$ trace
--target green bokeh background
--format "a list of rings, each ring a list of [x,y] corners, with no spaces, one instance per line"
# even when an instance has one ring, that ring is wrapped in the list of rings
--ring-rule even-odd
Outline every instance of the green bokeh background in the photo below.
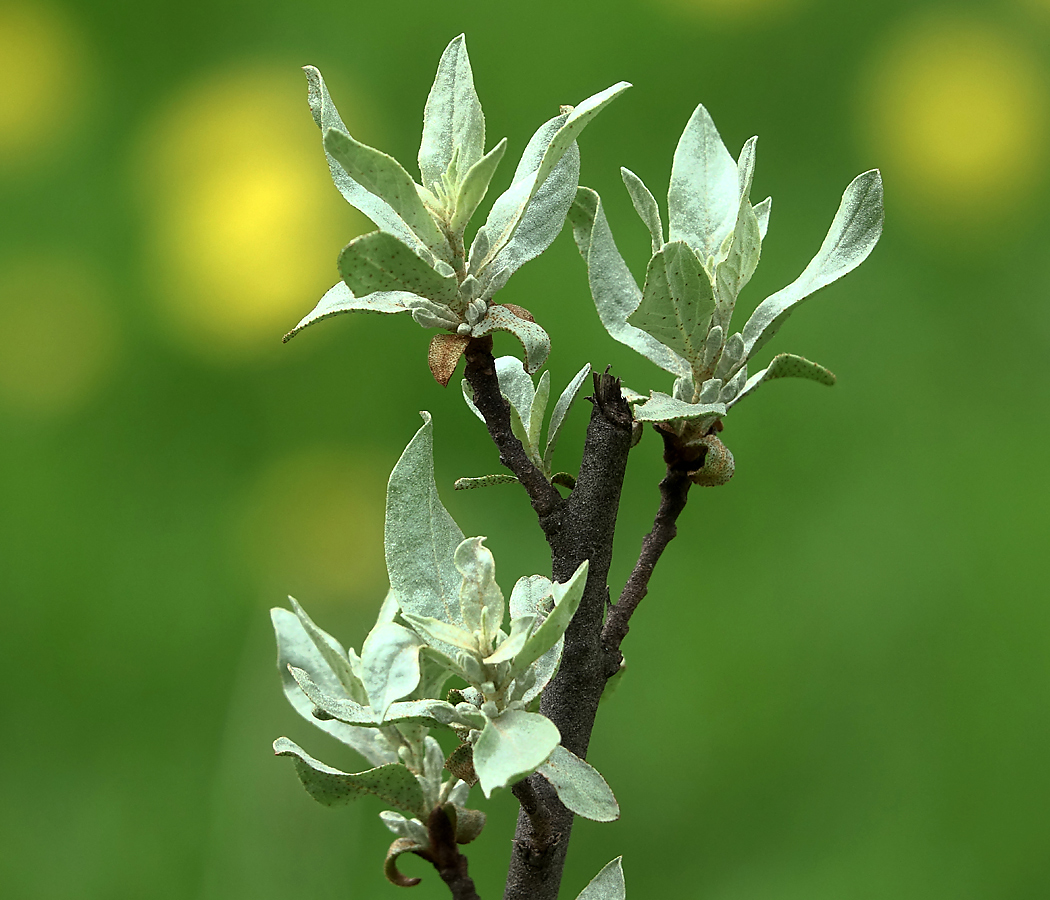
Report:
[[[754,197],[775,196],[763,263],[741,302],[748,307],[795,277],[819,245],[844,187],[856,173],[881,164],[886,182],[886,233],[869,262],[796,313],[769,349],[811,356],[839,374],[836,388],[780,381],[732,414],[723,436],[737,457],[737,476],[721,490],[696,490],[625,645],[630,671],[602,709],[589,756],[617,792],[624,816],[614,825],[577,824],[563,894],[572,898],[607,860],[622,853],[631,896],[743,900],[1044,898],[1050,895],[1050,614],[1047,601],[1050,282],[1047,158],[1050,5],[1035,0],[993,3],[617,0],[596,4],[229,2],[96,3],[0,6],[0,40],[38,14],[57,43],[24,38],[29,67],[5,68],[0,93],[35,97],[0,139],[0,594],[7,687],[0,702],[0,891],[19,900],[362,898],[398,896],[380,872],[387,843],[377,801],[335,811],[314,805],[268,743],[285,733],[334,765],[355,766],[351,753],[292,714],[280,692],[266,610],[293,592],[326,628],[358,648],[384,593],[380,536],[384,479],[427,408],[434,413],[438,478],[449,508],[468,534],[488,534],[505,591],[519,575],[547,571],[545,548],[522,494],[507,487],[453,495],[454,478],[497,471],[497,456],[457,390],[435,386],[425,366],[426,337],[410,320],[343,316],[282,345],[278,339],[334,280],[338,247],[368,226],[329,189],[305,218],[320,221],[327,269],[313,273],[260,328],[248,301],[169,290],[179,234],[246,279],[282,254],[180,226],[178,196],[237,171],[253,197],[253,153],[280,137],[327,177],[298,65],[319,65],[351,130],[409,164],[415,157],[422,106],[442,47],[465,30],[492,143],[506,133],[511,145],[495,186],[503,189],[529,133],[550,114],[624,77],[636,85],[584,133],[582,180],[602,192],[622,251],[640,275],[649,251],[616,170],[626,164],[664,195],[675,141],[696,102],[707,104],[734,154],[752,132],[761,135]],[[614,368],[633,389],[668,389],[660,373],[601,331],[572,239],[567,234],[517,275],[501,297],[532,309],[554,339],[550,369],[558,389],[585,362]],[[659,444],[650,434],[631,456],[612,582],[622,584],[657,504]],[[499,897],[517,805],[508,794],[489,803],[490,823],[469,857],[482,897]],[[231,128],[170,167],[158,142],[180,133],[200,96],[231,116]],[[245,127],[231,77],[266,72]],[[576,466],[586,415],[576,411],[561,442],[561,467]],[[403,866],[425,878],[413,897],[447,895],[421,860]],[[193,341],[202,308],[227,324]],[[282,217],[263,196],[256,225]],[[285,118],[282,90],[300,99],[297,117]]]

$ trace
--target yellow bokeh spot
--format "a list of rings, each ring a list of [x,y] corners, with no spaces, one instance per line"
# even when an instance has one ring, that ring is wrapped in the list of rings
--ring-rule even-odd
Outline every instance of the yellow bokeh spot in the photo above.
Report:
[[[699,20],[710,21],[752,23],[779,17],[786,13],[794,12],[808,4],[806,0],[657,0],[665,9],[676,14],[686,14]]]
[[[1042,69],[1021,41],[1000,32],[987,23],[938,17],[909,21],[882,49],[868,73],[862,110],[868,139],[898,200],[947,225],[963,227],[1007,215],[1033,192],[1046,164],[1047,110],[1049,99]]]
[[[332,185],[317,129],[307,107],[305,78],[290,66],[275,71],[259,68],[239,71],[196,85],[174,100],[153,122],[140,145],[139,180],[143,203],[149,220],[149,278],[175,335],[218,357],[235,358],[276,344],[338,278],[335,262],[341,246],[370,225],[344,202]]]
[[[48,143],[58,136],[82,110],[91,76],[86,69],[82,48],[73,28],[56,10],[40,5],[0,5],[0,163],[23,162],[48,152]]]
[[[112,365],[117,343],[116,322],[100,279],[87,261],[56,255],[36,255],[0,269],[0,333],[5,339],[0,357],[0,405],[28,414],[50,416],[76,408],[93,395]]]
[[[383,549],[383,530],[386,478],[377,463],[330,448],[310,448],[270,464],[253,485],[245,502],[238,529],[238,544],[254,579],[270,598],[290,593],[308,604],[348,600],[376,606],[387,590]]]

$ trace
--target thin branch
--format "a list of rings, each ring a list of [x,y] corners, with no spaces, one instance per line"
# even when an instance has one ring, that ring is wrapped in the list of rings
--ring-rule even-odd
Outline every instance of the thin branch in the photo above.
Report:
[[[493,357],[491,337],[470,340],[465,351],[466,365],[465,376],[474,393],[474,403],[485,419],[491,438],[499,450],[501,463],[513,473],[525,489],[538,516],[543,520],[559,509],[565,502],[557,490],[528,457],[519,439],[513,434],[510,417],[510,409],[500,390]]]
[[[455,833],[451,822],[441,806],[435,806],[429,818],[427,824],[430,841],[429,848],[413,851],[432,864],[448,887],[454,900],[480,900],[473,881],[468,872],[468,858],[459,852],[455,839]]]
[[[532,837],[536,850],[540,852],[545,852],[552,842],[553,834],[551,827],[551,818],[549,812],[541,802],[533,786],[531,779],[527,778],[514,784],[511,789],[514,795],[519,801],[521,808],[529,818],[532,825]]]

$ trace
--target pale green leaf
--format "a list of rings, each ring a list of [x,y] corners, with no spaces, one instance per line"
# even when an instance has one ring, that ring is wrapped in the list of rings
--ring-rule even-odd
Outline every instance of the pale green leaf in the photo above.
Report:
[[[493,554],[483,545],[484,537],[466,538],[456,549],[453,562],[463,578],[460,590],[460,603],[461,619],[469,631],[481,631],[494,636],[504,619],[505,603],[503,595],[495,579],[495,564]]]
[[[589,562],[585,559],[565,584],[554,582],[551,588],[555,603],[554,607],[542,623],[532,634],[520,652],[514,657],[514,672],[522,672],[551,649],[564,634],[582,599],[586,583]]]
[[[560,734],[556,726],[544,716],[519,710],[508,710],[495,719],[489,720],[473,749],[474,767],[485,797],[489,798],[494,790],[505,787],[532,773],[545,762],[560,742]]]
[[[578,896],[576,900],[625,900],[625,882],[622,869],[622,857],[617,857],[603,868]]]
[[[418,817],[427,815],[422,790],[415,776],[403,765],[397,763],[385,765],[359,773],[346,773],[326,765],[308,754],[288,738],[282,737],[275,741],[273,747],[276,755],[292,757],[298,774],[308,793],[321,804],[328,806],[344,805],[368,794],[377,796],[387,803]]]
[[[741,196],[731,244],[725,259],[716,265],[716,283],[718,287],[719,301],[725,306],[725,313],[722,319],[723,325],[728,325],[735,304],[740,292],[749,281],[758,265],[761,247],[761,238],[758,218],[748,199],[754,163],[754,139],[748,141],[741,155],[740,171],[741,181]]]
[[[758,224],[760,240],[764,240],[767,233],[772,200],[771,197],[767,197],[753,208]]]
[[[454,302],[458,295],[458,282],[455,275],[442,276],[398,239],[380,230],[355,238],[344,247],[338,258],[338,268],[344,282],[357,297],[383,292],[408,292],[430,300],[446,304]]]
[[[523,647],[536,621],[535,614],[513,619],[511,623],[511,633],[499,646],[495,652],[483,660],[485,664],[492,665],[511,660]]]
[[[512,620],[534,615],[540,623],[545,620],[553,606],[552,581],[541,574],[520,578],[515,585],[508,602],[510,613]],[[534,662],[531,669],[534,681],[531,687],[525,693],[523,699],[526,704],[539,695],[554,676],[560,663],[564,644],[564,636],[561,636],[553,646]]]
[[[715,303],[710,282],[701,264],[689,246],[679,240],[667,244],[651,258],[647,271],[645,287],[641,303],[628,319],[628,323],[642,329],[694,366],[700,363]]]
[[[550,392],[550,372],[548,370],[543,372],[538,383],[529,415],[527,433],[529,446],[533,451],[533,455],[538,458],[543,421]]]
[[[492,178],[506,150],[507,140],[505,137],[487,154],[471,166],[462,180],[455,199],[455,211],[450,223],[450,229],[456,233],[462,233],[475,211],[487,192]]]
[[[661,214],[656,199],[642,181],[640,177],[625,167],[621,167],[621,176],[629,193],[636,211],[651,234],[652,253],[658,253],[665,243]]]
[[[535,388],[531,377],[526,371],[521,360],[513,356],[503,356],[496,359],[495,368],[501,393],[508,402],[517,421],[512,423],[521,428],[515,428],[516,435],[528,449],[527,423],[529,423],[535,397]]]
[[[334,315],[355,311],[391,314],[411,312],[411,301],[422,299],[415,294],[403,291],[392,291],[376,293],[356,298],[344,282],[339,282],[326,292],[312,311],[283,337],[285,343],[306,327]]]
[[[493,486],[501,484],[517,483],[517,479],[514,475],[496,474],[477,477],[466,477],[457,479],[454,484],[454,490],[469,490]]]
[[[524,364],[527,372],[534,373],[545,363],[550,351],[550,339],[542,327],[533,322],[520,318],[504,306],[492,304],[485,317],[471,332],[473,337],[482,337],[497,331],[509,332],[521,343],[525,356]]]
[[[726,407],[723,403],[694,404],[679,400],[659,392],[651,392],[650,400],[634,409],[634,418],[638,421],[658,422],[679,419],[693,419],[709,417],[723,417],[726,413]]]
[[[575,375],[558,399],[552,412],[548,428],[546,446],[543,457],[543,466],[545,471],[551,472],[553,455],[560,433],[563,424],[583,384],[591,370],[590,364],[586,363],[582,369]]]
[[[418,159],[423,185],[429,188],[441,179],[457,150],[460,171],[466,171],[478,161],[484,153],[485,131],[485,119],[475,88],[464,35],[460,34],[450,42],[440,58],[436,75],[425,105],[422,136]]]
[[[786,353],[775,357],[766,368],[756,373],[748,379],[733,400],[727,405],[731,407],[766,382],[779,378],[791,377],[812,380],[827,386],[834,386],[836,379],[835,375],[825,368],[800,356]]]
[[[478,651],[477,641],[472,630],[468,631],[461,627],[431,616],[420,616],[412,613],[402,612],[402,618],[409,623],[419,636],[428,643],[440,650],[447,647],[453,647],[465,650],[475,655]]]
[[[856,177],[846,189],[830,229],[819,251],[800,276],[789,285],[761,302],[745,325],[743,331],[748,357],[760,348],[775,334],[794,307],[821,288],[831,283],[859,266],[873,250],[881,234],[883,222],[883,187],[880,171],[875,168]]]
[[[606,822],[614,821],[620,817],[620,809],[613,793],[604,779],[597,770],[565,748],[559,745],[544,764],[537,769],[538,773],[548,780],[555,789],[561,802],[571,811],[593,821]]]
[[[411,840],[419,847],[425,847],[429,845],[429,837],[426,827],[417,818],[408,819],[399,813],[389,810],[383,810],[379,815],[384,824],[391,832],[399,837]]]
[[[391,704],[413,692],[419,683],[421,675],[419,656],[419,651],[423,643],[415,633],[394,622],[386,622],[374,627],[363,644],[361,658],[363,677],[370,705],[381,721]]]
[[[348,696],[359,701],[364,699],[364,685],[353,672],[346,649],[332,636],[318,627],[295,598],[289,596],[289,601],[295,614],[303,628],[312,640],[327,666],[336,676],[340,684]]]
[[[589,285],[602,325],[614,339],[637,351],[663,369],[677,376],[688,373],[690,367],[682,358],[650,335],[626,321],[642,301],[642,294],[616,246],[598,195],[590,188],[580,187],[568,215],[573,227],[574,239],[587,265]]]

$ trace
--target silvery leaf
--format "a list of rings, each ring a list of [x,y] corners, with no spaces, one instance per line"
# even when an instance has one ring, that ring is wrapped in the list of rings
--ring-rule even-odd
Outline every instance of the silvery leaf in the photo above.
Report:
[[[739,182],[737,165],[725,147],[707,110],[699,104],[689,120],[675,151],[668,195],[670,241],[683,240],[704,259],[718,254],[725,239],[732,232],[739,206]]]
[[[454,484],[454,490],[468,490],[493,486],[501,484],[517,483],[517,479],[514,475],[496,474],[477,477],[466,477],[457,479]]]
[[[543,457],[544,471],[551,472],[553,453],[557,443],[561,428],[583,384],[591,370],[590,364],[586,363],[582,369],[575,375],[558,399],[552,412],[548,428],[546,446]]]
[[[760,240],[764,240],[767,233],[772,200],[768,197],[753,207],[758,224]]]
[[[664,242],[663,226],[658,204],[653,195],[637,175],[625,167],[621,167],[621,175],[637,212],[651,234],[652,253],[658,253],[663,246]]]
[[[415,633],[393,621],[375,626],[363,643],[361,658],[364,680],[370,705],[381,722],[390,706],[395,701],[407,696],[415,690],[421,678],[419,651],[423,643]]]
[[[522,672],[552,648],[564,634],[582,599],[587,577],[588,561],[584,560],[565,584],[554,582],[551,588],[555,603],[554,607],[542,623],[532,634],[514,660],[514,672]]]
[[[285,343],[306,327],[326,318],[342,313],[358,311],[391,314],[411,311],[411,302],[422,298],[406,291],[390,291],[371,294],[356,298],[344,282],[339,282],[326,292],[312,311],[283,337]]]
[[[537,769],[538,773],[548,780],[555,789],[561,802],[572,812],[594,821],[605,822],[615,821],[620,815],[620,809],[613,793],[604,779],[597,770],[565,748],[559,745],[544,764]]]
[[[703,349],[715,303],[710,281],[695,254],[684,242],[675,241],[667,244],[651,258],[647,271],[645,287],[640,305],[628,318],[628,323],[644,330],[695,367],[702,361]]]
[[[794,282],[762,301],[755,310],[743,329],[747,355],[751,356],[773,336],[796,305],[818,290],[853,270],[871,253],[881,234],[883,221],[883,188],[880,170],[874,169],[857,176],[846,189],[829,231],[819,251],[803,272]]]
[[[403,612],[402,617],[423,640],[440,650],[447,647],[457,648],[476,654],[478,650],[477,643],[473,632],[435,617],[417,615]]]
[[[345,199],[355,208],[372,220],[377,227],[397,237],[409,245],[424,253],[428,252],[423,243],[392,207],[383,199],[364,187],[348,175],[342,165],[326,149],[326,156],[334,183]],[[332,128],[345,133],[349,133],[332,102],[323,79],[315,66],[305,66],[304,71],[308,80],[308,99],[312,115],[322,134]]]
[[[423,792],[414,775],[404,766],[397,763],[385,765],[359,773],[346,773],[322,763],[309,755],[288,738],[283,737],[275,741],[273,747],[276,755],[292,757],[298,774],[308,793],[321,804],[328,806],[344,805],[368,794],[378,796],[385,802],[418,817],[426,815]]]
[[[494,635],[503,621],[505,609],[504,597],[495,579],[495,563],[492,553],[483,544],[484,537],[472,537],[464,540],[455,550],[454,563],[462,578],[460,593],[460,607],[462,620],[468,630],[475,631],[481,630],[490,635]]]
[[[511,660],[523,647],[536,621],[536,615],[528,615],[511,620],[511,633],[499,646],[493,654],[483,660],[486,665],[493,665]]]
[[[528,420],[528,444],[535,462],[539,462],[539,451],[543,421],[550,392],[550,371],[543,371],[536,389]]]
[[[487,154],[471,166],[464,177],[457,193],[455,201],[455,210],[450,223],[450,229],[456,233],[462,233],[487,191],[494,173],[506,150],[507,140],[505,137]]]
[[[453,562],[454,551],[465,536],[441,503],[434,480],[431,414],[422,412],[424,424],[415,435],[393,469],[388,483],[386,509],[385,544],[386,561],[391,587],[397,596],[402,610],[424,616],[433,616],[449,623],[459,623],[459,587],[462,579]]]
[[[560,742],[560,734],[556,726],[544,716],[519,710],[508,710],[495,719],[489,720],[473,749],[474,767],[485,797],[489,798],[494,790],[505,787],[534,772],[538,766],[545,762]]]
[[[363,700],[362,692],[365,687],[352,670],[347,652],[336,639],[315,624],[295,598],[289,596],[289,602],[304,631],[308,634],[327,666],[336,676],[343,689],[352,699]]]
[[[809,379],[828,386],[833,386],[836,380],[835,375],[825,368],[800,356],[786,353],[776,356],[766,368],[756,373],[748,379],[738,394],[728,406],[733,406],[764,383],[778,378],[791,377]]]
[[[602,324],[614,339],[632,348],[665,370],[677,376],[688,373],[689,365],[679,356],[650,335],[626,321],[642,301],[642,294],[616,246],[597,193],[590,188],[580,187],[568,215],[573,227],[574,239],[587,265],[589,285]]]
[[[385,200],[425,246],[439,259],[449,261],[452,255],[447,241],[420,197],[415,182],[393,157],[357,141],[344,131],[329,127],[324,133],[324,147],[345,170],[349,176],[367,190]]]
[[[541,622],[548,616],[553,604],[552,581],[541,574],[520,578],[515,585],[508,602],[512,620],[533,615]],[[540,694],[556,673],[561,660],[564,642],[564,635],[533,664],[531,670],[534,680],[523,696],[524,702],[528,703]]]
[[[344,282],[356,296],[365,296],[379,292],[408,292],[430,300],[446,304],[455,302],[458,295],[458,282],[455,275],[443,276],[398,239],[380,230],[353,239],[342,250],[338,259],[338,268]]]
[[[597,875],[578,896],[576,900],[625,900],[625,882],[622,870],[622,857],[617,857],[603,868]]]
[[[509,332],[521,342],[525,357],[524,364],[527,372],[534,373],[545,363],[550,351],[550,340],[543,328],[537,324],[518,317],[506,307],[498,304],[492,304],[484,319],[471,331],[472,337],[482,337],[497,331]]]
[[[425,105],[422,136],[418,159],[423,185],[429,187],[440,181],[455,153],[458,149],[458,165],[462,173],[479,161],[484,153],[485,121],[481,105],[476,93],[464,35],[460,34],[450,42],[441,56],[436,75]]]
[[[716,267],[716,281],[720,303],[726,308],[722,324],[727,327],[739,293],[751,278],[759,262],[761,246],[761,239],[758,218],[747,197],[750,186],[750,173],[753,169],[753,137],[745,147],[745,152],[750,146],[751,152],[747,159],[742,151],[741,179],[748,178],[741,186],[741,196],[731,244],[727,256]]]
[[[726,407],[723,403],[694,404],[679,400],[659,392],[651,392],[650,400],[634,409],[634,420],[657,422],[679,419],[693,419],[711,416],[720,417],[726,415]]]
[[[513,424],[520,427],[521,434],[515,429],[516,435],[527,448],[528,446],[527,426],[530,420],[535,394],[535,388],[531,377],[526,372],[522,361],[513,356],[503,356],[496,359],[495,367],[501,394],[505,397],[517,419]]]
[[[410,839],[418,846],[425,847],[429,845],[429,837],[426,827],[417,818],[408,819],[399,813],[389,810],[384,810],[379,813],[380,818],[389,830],[399,837]]]

